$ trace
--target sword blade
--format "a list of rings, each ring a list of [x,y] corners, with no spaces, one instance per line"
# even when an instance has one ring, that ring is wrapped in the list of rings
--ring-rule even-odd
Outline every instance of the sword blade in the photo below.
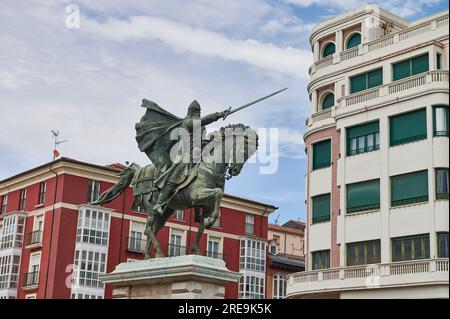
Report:
[[[233,114],[234,113],[240,110],[257,103],[268,98],[273,96],[284,91],[288,89],[288,87],[282,89],[272,93],[266,96],[262,97],[258,99],[243,105],[230,110],[227,115]]]

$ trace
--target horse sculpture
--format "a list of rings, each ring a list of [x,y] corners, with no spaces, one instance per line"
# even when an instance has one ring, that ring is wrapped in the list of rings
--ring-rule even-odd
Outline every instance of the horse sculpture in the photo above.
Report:
[[[256,152],[258,145],[258,137],[255,130],[242,124],[236,124],[220,128],[220,130],[211,133],[208,145],[202,150],[203,160],[196,164],[185,181],[179,186],[167,202],[167,206],[161,215],[153,210],[154,205],[158,197],[159,190],[154,185],[154,181],[162,174],[153,164],[142,167],[134,163],[127,167],[119,174],[120,178],[118,183],[103,193],[92,205],[101,205],[109,202],[116,198],[131,184],[135,200],[133,206],[136,210],[139,205],[147,214],[147,220],[145,230],[147,241],[145,248],[145,259],[150,258],[150,249],[153,244],[156,257],[165,257],[156,236],[169,217],[174,211],[194,207],[196,219],[199,223],[198,230],[191,251],[196,254],[200,254],[199,243],[204,230],[210,228],[215,222],[219,215],[220,204],[224,191],[225,181],[233,176],[239,175],[245,162]]]

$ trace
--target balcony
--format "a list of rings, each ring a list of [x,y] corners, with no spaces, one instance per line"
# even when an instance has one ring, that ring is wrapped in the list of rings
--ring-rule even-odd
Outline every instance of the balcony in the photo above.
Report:
[[[128,239],[128,243],[127,250],[131,252],[140,253],[144,254],[145,253],[146,239],[144,239],[136,237],[129,237]]]
[[[430,36],[430,40],[433,38],[438,38],[443,35],[448,34],[449,17],[447,13],[443,12],[435,16],[429,20],[422,23],[388,35],[360,45],[357,47],[342,51],[326,57],[319,60],[314,63],[309,70],[309,74],[312,75],[321,70],[329,72],[329,67],[333,65],[339,65],[341,70],[350,66],[361,62],[358,57],[363,56],[364,61],[368,61],[372,59],[378,58],[382,55],[388,55],[392,53],[399,52],[408,47],[412,47],[424,42],[424,36]],[[379,50],[383,50],[381,54]]]
[[[26,244],[25,242],[26,248],[30,249],[42,247],[42,232],[41,230],[37,230],[26,234]]]
[[[35,272],[25,273],[24,274],[23,290],[30,290],[35,289],[38,287],[39,281],[39,271],[33,271]]]
[[[168,256],[172,257],[174,256],[178,256],[187,255],[187,250],[185,246],[178,245],[174,244],[168,244]]]
[[[314,271],[300,272],[288,276],[287,296],[291,298],[321,298],[324,294],[333,293],[337,294],[350,291],[361,290],[376,289],[430,285],[446,285],[448,290],[449,276],[449,258],[432,259],[407,261],[377,264],[326,269]]]
[[[370,108],[379,105],[383,105],[396,102],[400,99],[415,95],[426,94],[434,89],[443,90],[448,90],[449,80],[449,71],[443,70],[436,70],[426,72],[366,90],[345,96],[337,100],[337,104],[335,108],[324,110],[313,114],[307,119],[306,124],[309,130],[313,129],[320,122],[329,123],[323,120],[332,118],[333,119],[337,116],[363,108]]]

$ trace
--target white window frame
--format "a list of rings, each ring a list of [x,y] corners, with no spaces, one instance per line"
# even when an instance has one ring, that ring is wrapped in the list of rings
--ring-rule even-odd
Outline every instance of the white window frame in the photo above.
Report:
[[[286,293],[287,283],[285,275],[280,273],[277,273],[273,275],[272,296],[273,299],[285,299],[286,297]],[[279,293],[282,292],[281,294]]]
[[[2,194],[2,205],[0,209],[0,214],[6,214],[8,198],[8,194],[4,194],[3,196]]]
[[[223,255],[222,238],[213,236],[210,236],[208,233],[207,244],[207,256],[212,258],[221,259],[220,256]],[[210,243],[214,243],[217,244],[217,251],[213,251],[209,248],[211,248]]]
[[[28,189],[24,188],[20,190],[19,207],[19,211],[25,211],[26,206],[27,190]]]
[[[250,214],[249,214],[246,215],[245,226],[245,233],[248,234],[254,234],[254,222],[255,220],[254,215]]]
[[[88,183],[89,190],[88,188],[89,195],[88,198],[88,203],[97,200],[100,195],[100,188],[101,186],[100,181],[96,180],[90,179]]]
[[[180,209],[178,210],[176,210],[174,216],[174,220],[180,221],[184,221],[184,210]]]

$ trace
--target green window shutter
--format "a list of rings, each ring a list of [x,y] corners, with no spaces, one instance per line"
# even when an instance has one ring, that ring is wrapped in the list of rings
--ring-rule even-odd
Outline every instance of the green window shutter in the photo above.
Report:
[[[415,75],[420,73],[425,72],[429,70],[429,57],[428,53],[411,59],[412,71],[411,75]]]
[[[335,53],[335,44],[333,43],[327,43],[323,51],[323,57],[326,57]]]
[[[373,180],[361,182],[356,183],[347,185],[347,213],[349,213],[373,209],[378,209],[380,206],[380,181],[378,178],[377,180]]]
[[[379,132],[379,121],[375,121],[369,123],[352,127],[348,128],[347,129],[347,138],[349,139],[374,133]]]
[[[332,93],[328,93],[325,97],[322,102],[322,110],[330,108],[334,106],[334,94]]]
[[[415,111],[396,116],[390,118],[390,145],[392,146],[401,144],[406,143],[417,140],[424,139],[427,137],[426,120],[426,109],[421,109],[416,111]]]
[[[383,84],[383,75],[382,68],[375,70],[367,73],[368,78],[367,82],[368,84],[368,88],[370,88],[378,86]]]
[[[359,75],[350,78],[350,93],[354,93],[367,89],[366,77],[366,73]]]
[[[428,201],[428,171],[426,170],[391,177],[391,202],[392,206],[398,206],[413,203]]]
[[[312,217],[313,223],[330,220],[330,194],[324,194],[326,195],[321,195],[313,197],[312,200]]]
[[[360,43],[361,45],[361,34],[357,33],[351,36],[347,42],[347,49],[349,49],[358,46]]]
[[[313,170],[321,168],[330,166],[331,164],[331,139],[320,142],[313,144]]]
[[[394,81],[408,77],[411,75],[411,65],[410,67],[411,62],[409,59],[404,61],[393,64],[393,79]]]

